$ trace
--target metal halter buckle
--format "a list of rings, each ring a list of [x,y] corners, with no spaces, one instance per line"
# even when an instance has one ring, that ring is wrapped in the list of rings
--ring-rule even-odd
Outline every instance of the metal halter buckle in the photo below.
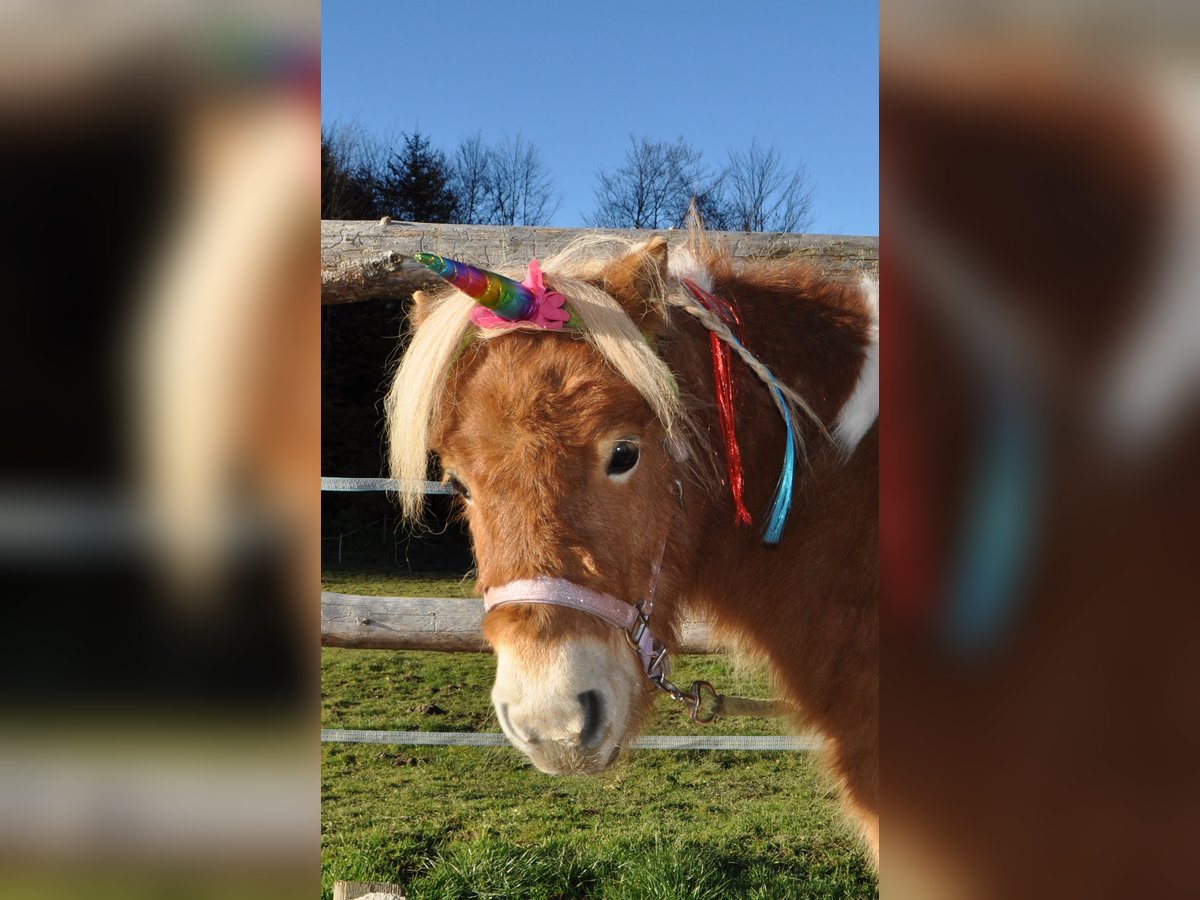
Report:
[[[667,647],[660,645],[656,642],[653,647],[653,652],[647,670],[647,676],[656,685],[661,686],[660,682],[666,678],[670,672],[669,656]]]
[[[641,600],[634,604],[637,615],[634,625],[626,631],[627,636],[635,649],[640,653],[640,643],[649,625],[648,617],[644,611],[644,605],[645,601]]]

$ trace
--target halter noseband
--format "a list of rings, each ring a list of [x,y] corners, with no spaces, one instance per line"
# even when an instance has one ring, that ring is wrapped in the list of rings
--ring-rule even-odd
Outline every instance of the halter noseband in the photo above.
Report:
[[[624,631],[638,653],[647,676],[653,680],[657,674],[668,675],[669,669],[666,648],[654,639],[649,629],[649,618],[654,604],[651,597],[636,604],[629,604],[610,595],[587,588],[565,579],[538,577],[531,579],[514,581],[487,591],[484,600],[485,612],[505,604],[522,603],[553,605],[579,610],[595,616]]]
[[[665,537],[653,567],[645,599],[635,604],[629,604],[608,594],[588,588],[565,579],[540,576],[531,579],[517,580],[485,591],[484,602],[485,612],[510,603],[527,603],[562,606],[594,615],[624,632],[641,659],[643,669],[652,683],[661,688],[670,671],[667,647],[655,640],[649,628],[649,620],[653,610],[654,596],[667,542]]]

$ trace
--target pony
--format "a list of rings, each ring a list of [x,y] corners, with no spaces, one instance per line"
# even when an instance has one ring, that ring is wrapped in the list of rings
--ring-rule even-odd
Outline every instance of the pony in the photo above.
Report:
[[[478,566],[477,588],[485,597],[484,635],[498,657],[492,699],[503,733],[543,772],[592,774],[619,760],[665,680],[682,613],[709,617],[720,632],[765,657],[781,692],[804,724],[821,732],[843,801],[878,859],[877,434],[877,281],[825,278],[809,265],[780,259],[739,266],[693,222],[686,245],[672,251],[660,235],[643,242],[601,235],[578,240],[541,265],[533,262],[524,281],[424,253],[417,259],[456,287],[436,296],[415,292],[410,341],[386,398],[390,461],[404,515],[419,519],[430,450],[460,496]]]

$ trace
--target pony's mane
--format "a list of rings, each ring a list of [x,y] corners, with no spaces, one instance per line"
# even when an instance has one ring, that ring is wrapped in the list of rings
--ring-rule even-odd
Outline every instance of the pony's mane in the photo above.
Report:
[[[587,341],[646,401],[666,433],[674,455],[695,470],[716,465],[707,447],[706,431],[697,422],[670,369],[619,302],[585,279],[596,279],[605,265],[631,253],[645,243],[622,235],[596,234],[579,236],[541,264],[548,284],[561,293],[584,327],[575,335]],[[397,480],[402,515],[411,522],[419,519],[424,503],[422,483],[427,476],[432,426],[437,419],[450,370],[466,344],[473,339],[485,341],[503,336],[509,329],[479,329],[469,318],[476,301],[452,288],[424,300],[421,321],[414,329],[385,401],[389,435],[389,458],[392,477]],[[825,435],[824,425],[802,396],[772,376],[766,366],[746,350],[725,325],[682,285],[684,276],[711,290],[711,272],[733,272],[729,251],[710,244],[698,226],[691,227],[687,247],[671,249],[668,277],[651,272],[647,304],[669,325],[671,310],[677,309],[693,317],[731,347],[766,386],[794,434],[800,464],[806,463],[803,426],[806,422]],[[521,279],[524,265],[502,264],[493,270]],[[700,484],[715,483],[701,474]]]

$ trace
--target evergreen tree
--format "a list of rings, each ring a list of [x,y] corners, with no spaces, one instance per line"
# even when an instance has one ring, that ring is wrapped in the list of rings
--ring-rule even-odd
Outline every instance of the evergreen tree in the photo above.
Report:
[[[424,222],[450,222],[454,220],[458,206],[458,200],[450,185],[451,170],[443,152],[431,147],[429,140],[418,131],[404,134],[404,147],[400,153],[394,152],[387,166],[388,173],[381,191],[384,213],[396,219]]]

